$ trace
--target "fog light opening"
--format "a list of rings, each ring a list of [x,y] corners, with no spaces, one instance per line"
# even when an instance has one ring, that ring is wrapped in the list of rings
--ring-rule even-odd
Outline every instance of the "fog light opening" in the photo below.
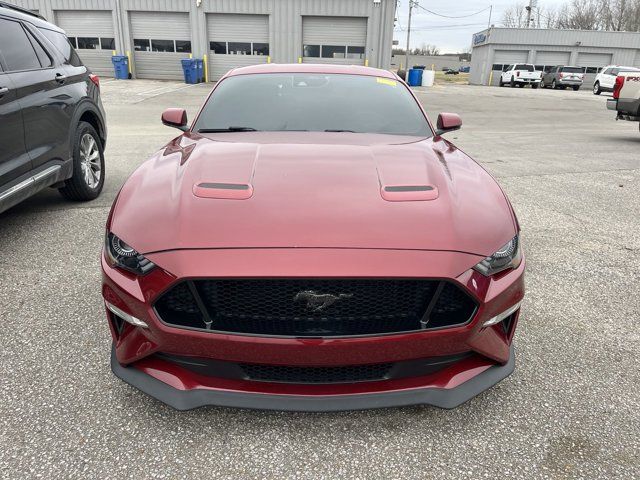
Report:
[[[148,328],[148,325],[143,321],[125,312],[117,307],[113,305],[108,302],[105,302],[107,309],[113,313],[117,317],[134,326],[144,328]]]
[[[520,308],[522,302],[518,302],[518,303],[501,313],[484,322],[482,327],[484,328],[495,325],[503,321],[508,318]]]

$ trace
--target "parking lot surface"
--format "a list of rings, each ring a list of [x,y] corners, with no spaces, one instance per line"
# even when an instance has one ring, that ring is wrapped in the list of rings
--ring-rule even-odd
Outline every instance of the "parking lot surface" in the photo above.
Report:
[[[488,391],[453,411],[419,407],[325,414],[281,413],[212,408],[177,413],[116,379],[109,369],[110,340],[100,293],[99,257],[108,209],[122,183],[141,162],[179,132],[160,125],[160,114],[165,107],[184,106],[192,118],[211,86],[138,80],[129,82],[103,81],[102,91],[109,124],[106,186],[101,198],[86,204],[68,203],[51,189],[0,215],[0,396],[0,478],[405,478],[638,478],[640,470],[640,370],[638,366],[640,311],[640,139],[637,123],[614,121],[614,113],[605,110],[605,97],[594,97],[587,88],[578,92],[447,85],[416,91],[434,121],[439,111],[455,111],[463,117],[463,129],[447,137],[491,171],[506,190],[519,217],[528,261],[527,292],[516,340],[516,373]]]

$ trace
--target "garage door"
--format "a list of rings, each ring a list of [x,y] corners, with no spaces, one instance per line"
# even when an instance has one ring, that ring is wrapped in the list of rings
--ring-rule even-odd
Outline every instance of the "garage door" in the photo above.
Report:
[[[552,66],[561,65],[569,65],[570,59],[570,52],[548,51],[538,51],[536,54],[535,61],[536,65]]]
[[[138,78],[165,79],[179,80],[183,78],[181,59],[189,58],[189,55],[192,51],[189,17],[188,13],[166,12],[130,12],[130,20],[132,40],[134,48],[134,57],[135,73]]]
[[[610,64],[612,59],[612,54],[592,53],[578,53],[578,61],[577,59],[578,66],[587,67],[603,67]]]
[[[522,63],[526,63],[528,58],[528,51],[524,50],[521,51],[517,50],[496,50],[494,54],[494,59],[493,63],[498,64],[507,64]]]
[[[231,69],[249,65],[265,63],[270,54],[269,35],[269,15],[231,14],[207,14],[207,30],[209,45],[209,79],[214,81],[218,79]]]
[[[303,21],[303,61],[310,63],[328,63],[354,65],[364,65],[366,56],[365,50],[367,35],[367,18],[355,17],[304,16]]]
[[[101,11],[91,10],[75,11],[57,10],[54,14],[57,25],[64,29],[71,42],[76,48],[80,57],[87,67],[100,76],[113,76],[114,72],[111,60],[112,52],[116,49],[113,22],[113,16],[111,11]]]

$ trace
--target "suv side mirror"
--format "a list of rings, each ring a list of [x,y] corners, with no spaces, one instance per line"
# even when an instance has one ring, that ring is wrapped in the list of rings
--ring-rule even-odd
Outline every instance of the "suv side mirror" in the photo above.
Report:
[[[185,110],[181,108],[167,108],[162,114],[161,118],[164,125],[176,128],[182,131],[188,131],[187,120],[187,115]]]
[[[462,121],[459,115],[452,113],[440,113],[437,119],[436,131],[436,135],[441,135],[448,132],[453,131],[460,129],[462,125]]]

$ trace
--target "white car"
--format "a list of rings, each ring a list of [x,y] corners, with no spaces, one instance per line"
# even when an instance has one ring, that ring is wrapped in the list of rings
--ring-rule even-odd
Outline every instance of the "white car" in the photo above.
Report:
[[[502,72],[499,83],[500,87],[509,84],[512,88],[516,86],[523,87],[527,84],[531,85],[532,88],[538,88],[542,78],[542,72],[536,71],[534,65],[530,64],[513,64],[508,66],[506,70]]]
[[[594,81],[593,90],[593,94],[598,95],[604,91],[612,92],[614,87],[616,77],[622,72],[640,72],[640,68],[631,67],[614,65],[609,65],[603,69],[597,75]]]

